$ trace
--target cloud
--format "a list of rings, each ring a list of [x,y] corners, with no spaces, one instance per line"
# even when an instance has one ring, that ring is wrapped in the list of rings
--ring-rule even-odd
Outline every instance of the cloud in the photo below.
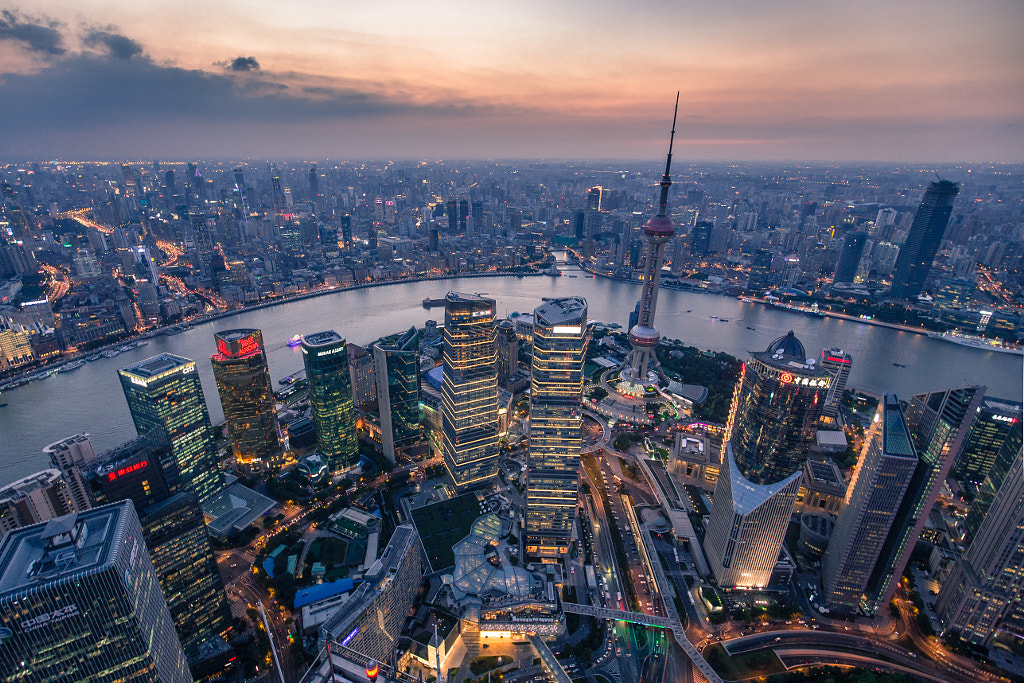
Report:
[[[0,41],[9,40],[18,42],[31,51],[58,57],[66,53],[62,34],[57,30],[58,22],[36,19],[25,17],[14,11],[2,10],[0,14]]]
[[[117,59],[126,60],[142,54],[143,49],[140,43],[123,35],[109,31],[101,30],[93,30],[84,37],[85,44],[93,47],[104,46],[111,56]]]
[[[253,56],[245,57],[239,56],[231,61],[229,65],[230,70],[238,72],[256,71],[260,71],[261,68],[257,60]]]

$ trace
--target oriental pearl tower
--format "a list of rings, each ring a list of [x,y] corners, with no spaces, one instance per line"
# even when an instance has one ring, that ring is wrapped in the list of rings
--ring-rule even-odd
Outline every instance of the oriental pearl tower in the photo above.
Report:
[[[670,170],[679,96],[678,91],[675,108],[665,171],[660,184],[661,190],[658,214],[644,225],[644,235],[646,242],[643,281],[638,322],[628,331],[631,350],[622,366],[618,390],[626,395],[641,396],[649,385],[648,372],[652,367],[661,378],[665,378],[655,351],[661,340],[660,334],[654,325],[654,320],[659,288],[662,262],[664,255],[664,244],[673,237],[675,231],[673,223],[667,215],[668,192],[671,185]]]

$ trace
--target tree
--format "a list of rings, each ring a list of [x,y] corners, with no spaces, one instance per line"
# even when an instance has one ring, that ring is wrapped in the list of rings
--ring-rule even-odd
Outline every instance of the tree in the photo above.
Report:
[[[608,396],[608,391],[600,386],[596,386],[591,390],[590,394],[590,398],[596,402],[600,402],[601,401]]]

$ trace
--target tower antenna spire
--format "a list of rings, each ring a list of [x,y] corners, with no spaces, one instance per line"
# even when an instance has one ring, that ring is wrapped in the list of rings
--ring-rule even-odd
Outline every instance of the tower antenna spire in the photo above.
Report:
[[[674,140],[678,110],[680,91],[677,91],[677,95],[675,104],[672,127],[670,135],[670,142],[667,157],[665,171],[661,183],[661,191],[658,216],[662,217],[666,216],[667,206],[668,190],[672,183],[670,173]]]

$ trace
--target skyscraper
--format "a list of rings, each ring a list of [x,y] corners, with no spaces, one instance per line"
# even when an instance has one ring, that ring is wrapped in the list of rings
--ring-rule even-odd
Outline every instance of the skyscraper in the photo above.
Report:
[[[197,657],[195,649],[201,642],[226,630],[231,621],[226,595],[209,539],[202,510],[195,495],[187,490],[171,495],[159,467],[160,451],[169,447],[159,433],[154,433],[119,446],[99,455],[95,464],[87,474],[92,496],[100,506],[130,499],[139,515],[145,542],[179,638],[188,659]]]
[[[903,415],[902,408],[895,394],[886,394],[866,438],[863,452],[847,491],[845,505],[840,514],[822,562],[822,576],[823,592],[832,612],[841,615],[853,614],[859,609],[867,582],[875,566],[917,464],[917,457]]]
[[[495,339],[497,355],[497,361],[498,381],[503,387],[507,380],[518,371],[518,350],[519,346],[514,324],[509,320],[502,320],[495,326]]]
[[[380,417],[383,454],[390,461],[395,463],[396,449],[416,442],[421,433],[419,377],[418,337],[415,327],[412,327],[391,344],[376,343],[373,348],[376,376],[378,407]]]
[[[844,237],[843,246],[839,256],[839,260],[834,272],[833,283],[853,283],[858,270],[859,265],[865,246],[867,238],[867,233],[859,231],[850,231]]]
[[[83,477],[83,471],[89,467],[95,460],[96,456],[88,434],[76,434],[51,444],[44,448],[43,452],[48,454],[52,468],[59,469],[74,503],[75,510],[80,512],[91,508],[91,502],[88,491],[88,487]]]
[[[882,547],[881,552],[865,588],[863,608],[869,615],[887,604],[892,597],[926,521],[949,472],[955,455],[961,447],[984,393],[984,387],[969,387],[928,394],[914,395],[905,412],[906,421],[918,458],[916,466]]]
[[[981,484],[989,474],[998,454],[1007,440],[1015,438],[1019,445],[1022,428],[1022,406],[1021,402],[986,397],[983,401],[962,449],[957,455],[953,468],[953,474],[959,480]]]
[[[807,356],[802,343],[790,332],[771,343],[764,352],[755,352],[744,366],[734,396],[727,429],[729,434],[723,459],[723,470],[717,481],[705,542],[705,549],[719,585],[726,587],[763,587],[767,585],[778,558],[799,487],[801,469],[813,443],[816,425],[831,383],[830,375]]]
[[[210,357],[235,461],[248,472],[263,470],[280,464],[282,453],[281,435],[276,413],[273,388],[265,353],[261,331],[256,329],[238,329],[214,333],[218,351]]]
[[[358,460],[358,442],[348,352],[345,339],[333,330],[329,330],[304,336],[302,340],[302,353],[308,384],[313,421],[316,428],[318,449],[332,472],[337,473],[354,466]]]
[[[913,299],[921,293],[949,221],[953,206],[959,191],[959,184],[944,179],[930,184],[915,215],[905,243],[900,249],[895,266],[890,294],[894,297],[904,299]]]
[[[0,544],[0,620],[5,641],[0,648],[0,678],[9,681],[106,681],[116,674],[117,679],[161,683],[188,682],[192,679],[143,538],[143,533],[132,504],[127,501],[68,515],[10,533]]]
[[[965,543],[970,543],[977,533],[1007,475],[1015,460],[1019,458],[1019,452],[1024,444],[1024,433],[1021,422],[1018,418],[1003,441],[976,496],[972,502],[964,526]]]
[[[935,609],[947,628],[959,631],[962,638],[972,643],[987,646],[999,630],[1007,630],[1018,638],[1024,637],[1019,621],[1004,625],[1003,620],[1024,603],[1024,468],[1024,452],[1018,450],[1010,468],[973,542],[965,554],[957,560],[935,600]]]
[[[579,459],[582,440],[581,404],[583,388],[583,369],[590,330],[588,326],[586,301],[578,297],[552,299],[534,310],[534,333],[530,406],[530,437],[527,480],[525,546],[527,554],[544,557],[560,557],[567,554],[571,545],[577,502]]]
[[[750,294],[759,295],[769,286],[771,275],[771,268],[774,257],[774,253],[766,249],[758,249],[753,256],[747,286],[745,291]]]
[[[620,374],[621,382],[619,387],[625,394],[642,395],[648,383],[648,370],[652,367],[663,376],[656,354],[656,349],[660,342],[660,334],[654,326],[654,321],[665,245],[675,233],[674,223],[667,215],[668,192],[672,183],[670,173],[678,100],[678,92],[666,165],[660,185],[659,213],[644,225],[644,236],[646,244],[639,322],[628,331],[631,350],[624,363]]]
[[[494,317],[495,301],[478,295],[450,292],[446,297],[444,335],[443,340],[442,425],[443,455],[448,475],[459,490],[485,483],[496,475],[498,450],[497,423],[497,376],[495,364],[496,356],[494,344]]]
[[[163,353],[118,371],[121,383],[137,432],[142,436],[156,429],[161,430],[171,444],[170,457],[160,465],[171,491],[192,490],[204,503],[223,487],[223,477],[217,463],[210,420],[195,361],[168,353]]]
[[[834,417],[838,414],[838,410],[852,366],[852,356],[844,350],[836,348],[822,350],[819,365],[833,377],[821,414],[826,417]]]

